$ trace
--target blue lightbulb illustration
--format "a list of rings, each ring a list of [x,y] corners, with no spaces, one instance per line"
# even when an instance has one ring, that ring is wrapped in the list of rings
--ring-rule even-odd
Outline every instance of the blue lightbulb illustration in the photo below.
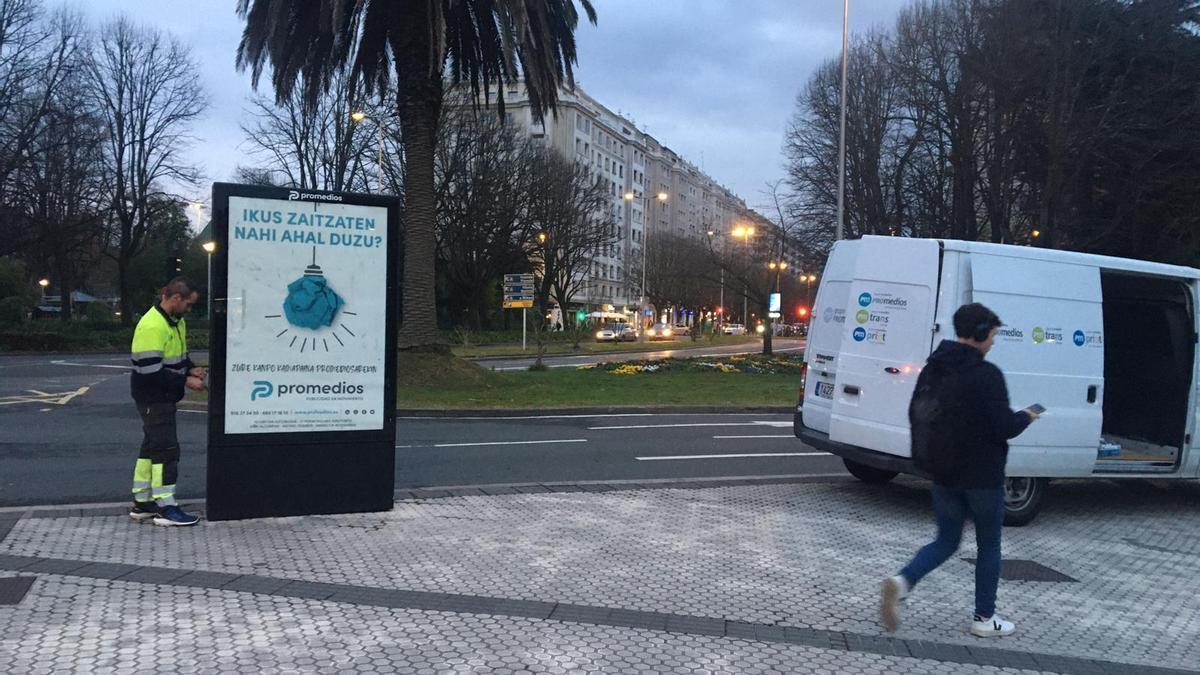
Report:
[[[315,330],[332,325],[344,301],[330,286],[320,266],[316,264],[316,250],[314,246],[312,264],[307,266],[302,276],[288,285],[288,294],[283,304],[283,309],[288,322],[293,326]]]

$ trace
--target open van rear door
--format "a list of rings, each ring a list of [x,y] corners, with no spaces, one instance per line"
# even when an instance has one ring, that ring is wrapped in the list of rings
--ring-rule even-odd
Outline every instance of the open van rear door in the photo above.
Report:
[[[864,237],[860,242],[848,299],[835,386],[829,439],[903,457],[910,457],[910,440],[907,410],[917,376],[931,350],[942,246],[937,240],[882,237]]]
[[[1104,326],[1100,269],[1093,265],[1072,264],[972,251],[970,257],[973,301],[985,304],[999,315],[1006,326],[1002,327],[987,358],[1004,372],[1011,404],[1016,410],[1038,402],[1047,409],[1045,415],[1010,443],[1007,471],[1008,476],[1039,477],[1089,476],[1094,470],[1103,421],[1104,351]]]

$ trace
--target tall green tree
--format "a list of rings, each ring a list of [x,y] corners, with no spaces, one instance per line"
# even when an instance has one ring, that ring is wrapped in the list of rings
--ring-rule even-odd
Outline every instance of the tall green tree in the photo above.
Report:
[[[403,309],[400,341],[403,346],[430,344],[436,340],[434,159],[446,77],[454,84],[468,84],[477,98],[489,99],[492,85],[508,84],[523,77],[533,113],[539,117],[554,109],[560,85],[574,86],[572,68],[576,60],[574,33],[579,17],[573,0],[239,0],[238,13],[247,21],[237,56],[238,67],[249,67],[256,85],[266,65],[272,67],[271,81],[278,99],[283,102],[300,84],[306,101],[313,105],[328,90],[337,72],[349,69],[352,78],[362,78],[371,93],[394,94],[405,158]],[[578,0],[593,24],[597,17],[590,0]],[[496,100],[503,111],[503,91],[500,87]]]

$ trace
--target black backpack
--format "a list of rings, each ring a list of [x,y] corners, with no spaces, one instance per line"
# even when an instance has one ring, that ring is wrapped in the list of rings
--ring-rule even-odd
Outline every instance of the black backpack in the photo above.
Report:
[[[956,463],[957,455],[954,443],[958,373],[944,364],[934,362],[926,364],[918,378],[908,410],[911,433],[911,454],[913,463],[918,472],[930,477],[951,472]]]

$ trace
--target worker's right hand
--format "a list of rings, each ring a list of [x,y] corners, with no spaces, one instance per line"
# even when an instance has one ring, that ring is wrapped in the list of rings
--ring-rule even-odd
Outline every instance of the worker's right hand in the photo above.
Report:
[[[1027,408],[1022,410],[1030,417],[1031,422],[1035,421],[1039,419],[1041,415],[1033,410]]]
[[[205,388],[203,379],[199,378],[200,377],[189,376],[186,381],[186,388],[196,391],[201,391]]]

